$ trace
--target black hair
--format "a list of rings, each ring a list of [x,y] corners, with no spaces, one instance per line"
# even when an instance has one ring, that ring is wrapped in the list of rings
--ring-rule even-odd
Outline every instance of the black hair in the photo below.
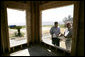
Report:
[[[55,25],[59,23],[58,22],[54,22]]]

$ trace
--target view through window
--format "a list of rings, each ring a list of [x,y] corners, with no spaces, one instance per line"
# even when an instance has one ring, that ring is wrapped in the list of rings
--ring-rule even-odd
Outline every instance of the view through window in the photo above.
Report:
[[[55,26],[54,25],[54,21],[55,23],[57,20],[58,24],[59,28],[60,26],[60,30],[61,34],[64,34],[66,27],[67,26],[65,26],[67,22],[71,23],[72,26],[73,22],[73,14],[74,10],[73,12],[74,8],[74,5],[73,4],[71,5],[61,7],[53,8],[45,10],[42,11],[42,41],[48,44],[53,45],[52,42],[52,40],[50,32],[51,27]],[[60,36],[60,40],[61,38],[62,40],[61,39],[59,44],[61,45],[59,46],[65,49],[66,49],[66,43],[65,45],[66,38],[64,36]]]
[[[9,35],[10,43],[10,47],[18,46],[19,45],[27,43],[27,37],[26,32],[27,34],[26,29],[26,11],[24,10],[19,10],[15,9],[7,8],[7,13],[8,17],[7,15],[8,19],[8,23]]]

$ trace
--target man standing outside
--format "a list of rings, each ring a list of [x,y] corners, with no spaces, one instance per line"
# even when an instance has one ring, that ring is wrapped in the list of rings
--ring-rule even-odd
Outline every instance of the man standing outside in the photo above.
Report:
[[[58,46],[59,46],[60,42],[60,39],[58,37],[60,33],[60,28],[58,26],[58,22],[55,22],[53,27],[50,29],[50,33],[52,37],[52,44]]]
[[[65,43],[66,47],[67,50],[71,50],[72,38],[72,28],[70,23],[67,23],[66,26],[68,28],[65,29],[64,36],[66,39]]]

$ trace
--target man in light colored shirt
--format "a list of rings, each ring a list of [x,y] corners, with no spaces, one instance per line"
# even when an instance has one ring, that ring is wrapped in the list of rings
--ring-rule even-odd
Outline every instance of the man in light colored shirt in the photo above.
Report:
[[[64,36],[66,38],[65,45],[66,43],[66,48],[67,50],[71,50],[72,38],[72,28],[70,23],[67,23],[66,26],[68,28],[65,29]]]
[[[58,37],[60,33],[60,28],[58,26],[58,22],[55,22],[53,27],[50,29],[50,33],[52,37],[52,44],[59,46],[60,40]]]

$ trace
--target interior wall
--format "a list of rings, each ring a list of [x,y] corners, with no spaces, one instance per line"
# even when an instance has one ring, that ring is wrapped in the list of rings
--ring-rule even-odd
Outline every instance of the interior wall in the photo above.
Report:
[[[79,20],[79,4],[80,2],[79,1],[75,3],[74,6],[74,11],[73,24],[73,32],[72,41],[71,54],[72,56],[76,55],[77,42],[78,38],[78,28],[79,24],[78,26],[79,22],[78,24]]]
[[[84,56],[84,1],[82,1],[80,2],[79,11],[79,22],[78,26],[79,24],[78,29],[78,34],[77,45],[77,49],[76,47],[77,51],[76,49],[76,55],[79,56]]]
[[[37,1],[31,1],[31,23],[32,27],[31,32],[32,32],[32,36],[31,39],[32,37],[31,41],[34,45],[34,43],[39,43],[40,41],[40,35],[39,30],[40,32],[39,26],[40,22],[39,24],[39,2]]]
[[[40,5],[40,9],[43,10],[53,8],[57,7],[55,8],[68,5],[74,4],[76,1],[51,1],[43,2],[44,1],[40,2],[41,4]]]
[[[3,52],[2,53],[6,51],[9,51],[9,41],[8,37],[9,33],[8,35],[8,29],[5,29],[8,27],[7,23],[8,25],[7,20],[7,14],[6,7],[4,3],[5,2],[2,2],[1,7],[1,35],[2,37],[1,38],[2,46],[1,46],[3,50]]]
[[[78,21],[78,23],[75,22],[74,27],[77,28],[77,34],[75,35],[73,40],[74,40],[74,43],[72,44],[73,47],[72,47],[72,53],[71,54],[73,57],[75,54],[76,56],[84,56],[84,1],[80,1],[80,3],[76,5],[75,5],[76,7],[75,10],[76,12],[75,12],[76,17],[74,17],[74,21]],[[78,8],[77,11],[76,11],[76,8]],[[76,31],[75,29],[74,32]],[[76,19],[76,20],[75,19]],[[74,33],[75,34],[75,33]],[[75,43],[75,44],[74,43]]]

